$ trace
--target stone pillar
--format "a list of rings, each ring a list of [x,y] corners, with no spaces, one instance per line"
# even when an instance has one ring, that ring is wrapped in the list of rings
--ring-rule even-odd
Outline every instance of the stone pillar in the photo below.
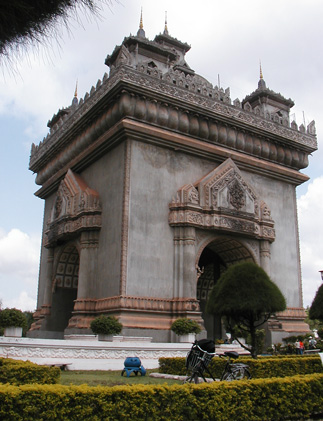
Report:
[[[174,262],[174,298],[196,298],[196,282],[195,253],[196,255],[195,246],[195,228],[191,227],[175,227],[174,245],[175,249]]]
[[[95,292],[96,285],[94,281],[96,279],[98,271],[97,268],[98,235],[98,231],[84,231],[81,235],[80,245],[81,245],[80,251],[79,262],[78,289],[77,299],[89,298],[96,295],[96,290]]]
[[[183,235],[183,294],[182,298],[196,298],[196,293],[197,281],[195,263],[196,254],[195,245],[195,227],[185,227]]]
[[[46,278],[46,282],[44,294],[43,298],[42,307],[47,306],[45,307],[50,307],[51,305],[52,299],[53,277],[53,270],[54,252],[54,248],[52,247],[47,249],[47,257]]]
[[[262,240],[261,242],[260,240],[260,266],[265,270],[268,275],[269,277],[270,275],[270,256],[271,258],[270,251],[270,242],[266,240]]]
[[[183,296],[183,252],[182,237],[182,233],[183,227],[175,227],[174,230],[174,274],[173,297],[178,298]]]

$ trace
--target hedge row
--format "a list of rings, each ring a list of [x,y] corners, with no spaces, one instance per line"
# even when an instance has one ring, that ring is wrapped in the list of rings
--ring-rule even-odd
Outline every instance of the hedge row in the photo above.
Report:
[[[268,357],[264,357],[255,359],[247,357],[241,357],[234,361],[236,362],[242,362],[248,365],[252,378],[262,378],[281,377],[319,373],[323,373],[323,366],[320,358],[317,354],[316,356],[297,356],[284,358]],[[174,358],[159,358],[159,372],[167,374],[186,375],[185,358],[179,357]],[[226,362],[223,358],[214,357],[209,365],[209,369],[215,378],[220,378]]]
[[[318,414],[323,414],[323,374],[306,375],[287,378],[259,379],[246,381],[205,383],[198,385],[189,385],[157,386],[147,385],[103,387],[48,385],[26,385],[20,386],[0,385],[0,419],[19,421],[38,420],[79,420],[83,419],[121,421],[129,420],[136,421],[172,420],[183,421],[191,420],[220,421],[229,419],[243,421],[295,420],[306,419]]]
[[[16,360],[8,358],[0,358],[0,383],[9,383],[13,385],[19,385],[36,383],[41,384],[57,384],[60,380],[60,369],[57,367],[50,367],[42,366],[26,361]]]

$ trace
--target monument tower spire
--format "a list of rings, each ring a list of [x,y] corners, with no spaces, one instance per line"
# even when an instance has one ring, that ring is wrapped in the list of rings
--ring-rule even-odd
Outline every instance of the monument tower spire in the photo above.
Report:
[[[136,36],[141,37],[145,38],[145,32],[143,28],[143,11],[141,7],[141,11],[140,20],[139,29]]]
[[[260,62],[260,79],[263,79],[263,75],[262,71],[261,60]]]
[[[165,11],[165,21],[164,34],[168,35],[167,19],[167,11]]]
[[[78,81],[77,79],[76,83],[74,95],[72,102],[72,105],[78,105],[78,96],[77,98],[78,94],[77,91],[78,85]]]
[[[261,61],[260,62],[260,79],[258,83],[258,89],[266,89],[266,84],[264,80],[263,75]]]

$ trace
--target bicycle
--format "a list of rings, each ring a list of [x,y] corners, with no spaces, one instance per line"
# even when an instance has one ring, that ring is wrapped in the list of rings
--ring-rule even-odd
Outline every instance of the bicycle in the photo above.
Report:
[[[245,364],[241,363],[232,363],[230,359],[236,359],[240,356],[237,352],[233,351],[227,351],[222,354],[218,356],[221,358],[227,358],[226,363],[221,376],[220,381],[230,381],[235,380],[250,379],[251,375],[249,371],[249,367]]]
[[[186,360],[186,369],[192,373],[185,378],[184,383],[199,383],[199,378],[202,378],[206,383],[206,379],[204,374],[205,370],[214,381],[216,381],[209,369],[208,366],[214,356],[216,355],[214,342],[210,340],[201,340],[199,341],[195,341],[187,355]],[[221,376],[220,381],[228,381],[246,379],[250,379],[251,377],[248,365],[241,363],[232,363],[230,359],[235,359],[239,357],[238,353],[234,351],[227,351],[218,356],[221,358],[225,357],[227,360]]]
[[[208,366],[215,354],[215,345],[213,341],[209,340],[202,340],[198,341],[195,341],[191,349],[188,353],[186,359],[186,367],[188,371],[191,371],[191,375],[187,376],[183,383],[199,383],[199,377],[202,377],[206,383],[206,379],[204,375],[204,371],[207,371],[214,381],[215,380],[211,372],[209,371]],[[206,351],[207,348],[211,352]],[[204,349],[201,347],[204,346]]]

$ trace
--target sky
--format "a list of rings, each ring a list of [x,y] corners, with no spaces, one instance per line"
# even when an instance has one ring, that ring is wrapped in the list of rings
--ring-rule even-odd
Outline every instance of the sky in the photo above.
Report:
[[[321,282],[319,271],[323,269],[323,225],[321,216],[323,212],[323,171],[322,167],[323,117],[322,87],[323,57],[321,44],[323,37],[323,2],[319,0],[243,0],[228,0],[221,2],[210,0],[190,1],[112,0],[112,5],[103,5],[97,20],[81,11],[76,18],[69,19],[69,29],[58,26],[59,36],[49,40],[46,45],[28,49],[18,56],[13,57],[13,65],[0,57],[0,190],[2,199],[0,209],[0,298],[3,308],[12,307],[33,311],[36,307],[41,235],[44,202],[33,194],[40,188],[35,183],[35,174],[28,170],[31,143],[38,144],[48,132],[47,123],[60,108],[70,105],[77,85],[79,100],[109,69],[103,64],[106,56],[129,35],[137,33],[142,7],[144,29],[148,38],[152,39],[164,29],[166,11],[169,34],[192,46],[185,59],[193,70],[212,83],[231,90],[231,99],[242,99],[257,88],[260,62],[267,87],[295,101],[291,114],[298,124],[315,120],[319,149],[309,157],[309,166],[302,171],[311,179],[297,188],[304,307],[310,305]]]

